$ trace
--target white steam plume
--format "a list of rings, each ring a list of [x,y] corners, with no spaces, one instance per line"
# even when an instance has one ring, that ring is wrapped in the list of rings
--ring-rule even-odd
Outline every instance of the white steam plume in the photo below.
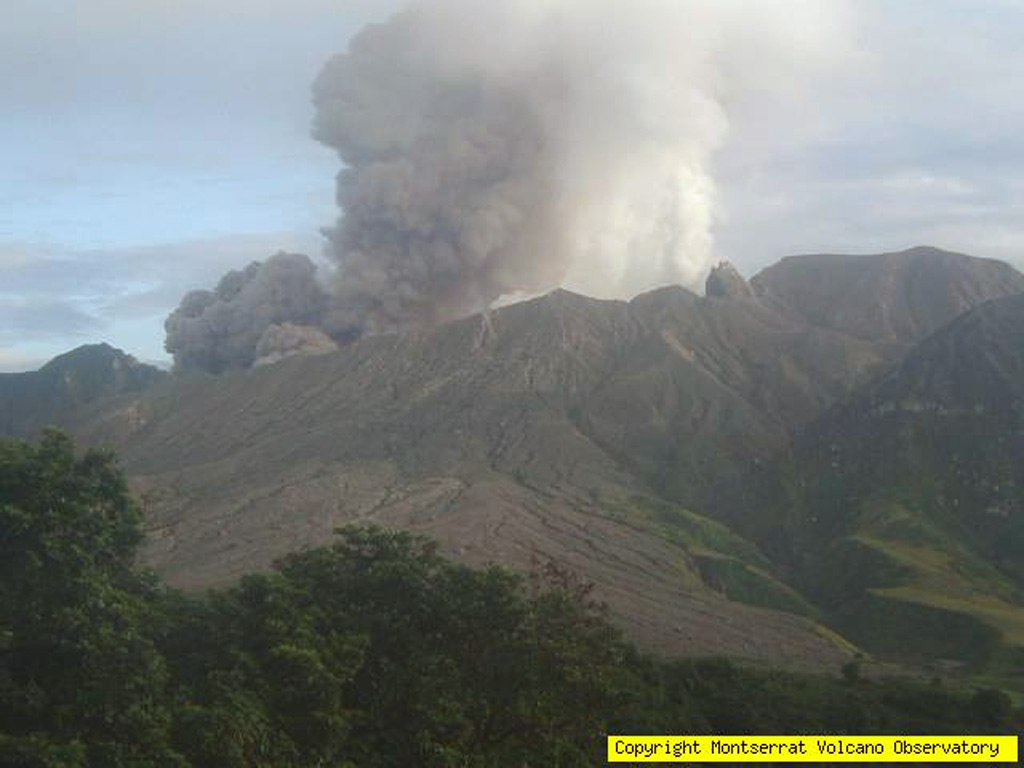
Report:
[[[428,0],[358,34],[347,52],[329,61],[314,84],[315,138],[336,149],[345,166],[338,177],[337,198],[343,214],[329,235],[331,254],[339,267],[338,306],[328,330],[380,330],[445,320],[485,308],[505,294],[540,292],[562,284],[598,296],[623,296],[664,283],[698,284],[710,266],[716,210],[712,160],[727,138],[731,116],[753,102],[780,105],[810,77],[828,69],[848,32],[843,5],[825,0]]]

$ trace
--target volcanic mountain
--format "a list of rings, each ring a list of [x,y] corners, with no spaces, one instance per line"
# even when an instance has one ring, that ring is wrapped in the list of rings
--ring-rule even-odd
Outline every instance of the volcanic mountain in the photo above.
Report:
[[[746,282],[727,264],[712,272],[704,297],[670,286],[625,301],[598,301],[564,291],[428,330],[366,337],[329,355],[293,357],[273,365],[215,376],[193,373],[169,376],[140,391],[120,392],[84,410],[53,414],[85,440],[114,444],[145,506],[150,534],[146,560],[173,583],[190,589],[222,584],[301,546],[326,542],[344,522],[371,521],[432,534],[453,557],[474,564],[497,562],[525,571],[552,558],[594,581],[619,623],[645,648],[666,654],[720,653],[785,663],[836,666],[853,649],[821,623],[856,629],[839,610],[840,587],[809,588],[826,560],[794,555],[802,544],[820,553],[852,536],[845,511],[821,535],[807,523],[829,499],[800,494],[798,457],[816,467],[821,435],[897,371],[936,342],[921,339],[983,302],[1024,291],[1024,276],[1004,264],[921,248],[873,257],[793,257]],[[850,631],[865,644],[885,647],[869,634]]]

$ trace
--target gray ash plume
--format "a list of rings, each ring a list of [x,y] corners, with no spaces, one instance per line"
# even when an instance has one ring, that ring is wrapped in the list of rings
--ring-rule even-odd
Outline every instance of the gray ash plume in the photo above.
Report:
[[[509,300],[562,286],[598,297],[619,298],[672,282],[699,288],[713,261],[713,227],[718,216],[712,161],[728,137],[732,115],[749,114],[748,101],[784,100],[835,55],[847,33],[839,0],[514,0],[424,0],[356,35],[347,51],[328,61],[313,84],[314,138],[335,150],[343,166],[337,177],[338,222],[326,230],[326,256],[333,266],[328,297],[321,291],[308,266],[250,268],[226,279],[216,291],[191,293],[168,321],[168,346],[180,368],[222,369],[252,364],[256,345],[270,324],[319,327],[336,341],[459,318]],[[269,278],[279,274],[292,280],[289,288],[275,293]]]
[[[165,347],[174,357],[176,370],[200,370],[217,373],[228,369],[249,367],[255,361],[257,345],[269,327],[283,323],[320,327],[329,303],[328,294],[316,280],[316,268],[308,256],[280,253],[264,262],[254,262],[242,270],[234,270],[224,276],[213,291],[199,290],[190,292],[165,322],[166,338]]]

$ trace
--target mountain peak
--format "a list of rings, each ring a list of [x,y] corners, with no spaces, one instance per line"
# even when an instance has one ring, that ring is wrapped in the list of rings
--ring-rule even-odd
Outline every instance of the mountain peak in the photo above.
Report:
[[[41,371],[63,370],[87,365],[108,364],[117,361],[127,364],[138,364],[134,357],[117,348],[105,342],[90,344],[85,344],[54,357],[41,367]]]
[[[72,417],[77,409],[102,398],[145,389],[167,375],[155,367],[141,363],[132,356],[106,343],[84,345],[54,358],[36,371],[0,375],[0,433],[27,435],[50,423],[63,423],[66,417]]]
[[[750,286],[735,267],[729,261],[721,261],[711,271],[706,281],[705,288],[705,296],[715,298],[753,299],[754,295]]]

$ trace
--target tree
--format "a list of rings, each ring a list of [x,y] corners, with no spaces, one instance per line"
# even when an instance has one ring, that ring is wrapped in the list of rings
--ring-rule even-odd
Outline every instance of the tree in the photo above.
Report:
[[[369,527],[343,528],[333,546],[292,554],[280,563],[279,573],[316,615],[320,633],[363,638],[361,663],[345,690],[345,700],[351,713],[350,758],[358,765],[488,766],[555,765],[592,765],[604,749],[605,724],[617,701],[619,677],[628,673],[622,665],[624,644],[587,598],[587,589],[565,590],[565,579],[553,589],[525,590],[522,578],[498,567],[476,570],[449,562],[438,553],[436,543],[412,534]]]
[[[8,765],[174,765],[177,758],[163,747],[169,717],[162,696],[166,670],[147,633],[155,587],[152,578],[133,569],[132,560],[141,536],[139,515],[111,454],[94,450],[77,457],[71,439],[52,429],[35,445],[21,441],[0,441],[0,738]]]
[[[331,630],[318,606],[277,573],[248,576],[237,587],[202,598],[176,596],[166,610],[171,618],[160,642],[174,676],[175,698],[185,703],[177,709],[173,742],[195,768],[241,768],[330,766],[340,768],[347,764],[351,712],[345,700],[345,691],[361,661],[362,645],[360,637]]]
[[[533,585],[502,568],[470,569],[442,558],[434,542],[411,534],[368,527],[344,528],[332,545],[288,555],[269,573],[247,576],[230,589],[197,596],[158,589],[150,576],[132,567],[141,534],[139,515],[110,453],[90,451],[78,456],[66,435],[49,431],[38,444],[0,441],[0,768],[379,768],[412,765],[428,768],[579,767],[601,763],[606,733],[753,732],[998,732],[1019,718],[1009,698],[996,690],[979,691],[974,697],[897,680],[861,679],[855,686],[832,678],[749,668],[723,660],[661,661],[643,657],[624,643],[591,596],[590,587],[556,564],[548,564]]]

